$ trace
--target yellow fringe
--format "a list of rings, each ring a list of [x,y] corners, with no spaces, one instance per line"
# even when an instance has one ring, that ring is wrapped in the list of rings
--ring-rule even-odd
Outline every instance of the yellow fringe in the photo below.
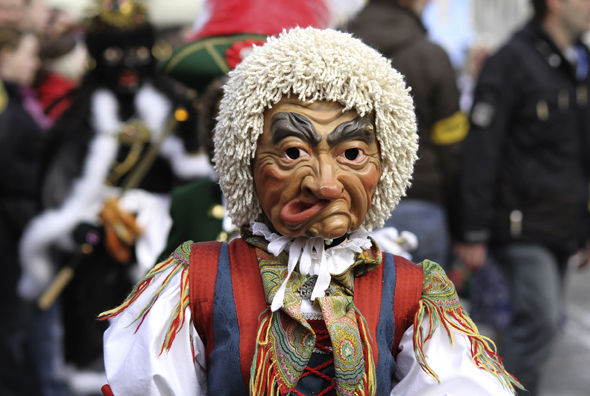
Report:
[[[272,362],[272,351],[270,343],[270,325],[274,314],[268,309],[260,315],[258,328],[256,349],[250,372],[250,396],[280,396],[280,391],[278,385],[278,375],[274,370]],[[260,359],[261,365],[256,364]]]
[[[374,396],[376,393],[376,371],[373,354],[371,342],[372,338],[368,330],[366,321],[358,309],[355,308],[357,313],[357,318],[362,319],[356,321],[359,322],[359,328],[363,342],[367,351],[367,358],[365,363],[369,366],[366,367],[365,378],[366,387],[361,388],[361,395],[365,396],[366,395]]]

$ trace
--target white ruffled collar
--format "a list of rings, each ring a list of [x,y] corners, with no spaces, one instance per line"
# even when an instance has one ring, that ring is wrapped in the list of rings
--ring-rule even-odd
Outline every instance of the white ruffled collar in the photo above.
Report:
[[[274,312],[282,307],[287,283],[296,267],[299,263],[299,272],[303,275],[318,276],[317,281],[311,295],[311,302],[318,297],[323,297],[330,284],[331,276],[342,274],[353,265],[356,254],[371,247],[372,243],[367,232],[357,231],[348,236],[348,240],[336,246],[326,249],[326,241],[321,237],[310,238],[306,237],[300,237],[294,238],[273,233],[263,222],[252,222],[250,226],[253,234],[264,237],[269,243],[267,250],[276,257],[283,251],[289,251],[288,272],[287,277],[273,298],[271,309]]]

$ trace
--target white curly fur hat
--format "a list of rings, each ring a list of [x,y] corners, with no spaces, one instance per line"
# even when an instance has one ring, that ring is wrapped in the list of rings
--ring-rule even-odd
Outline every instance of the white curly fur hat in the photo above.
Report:
[[[349,34],[336,31],[311,28],[295,28],[276,37],[270,37],[265,45],[254,48],[251,54],[229,74],[230,78],[225,87],[214,138],[215,150],[215,167],[231,219],[235,225],[240,226],[256,220],[263,211],[256,196],[251,166],[251,162],[255,155],[258,137],[263,133],[264,111],[278,102],[285,95],[296,94],[299,100],[314,101],[335,101],[346,107],[343,111],[354,109],[360,115],[374,112],[377,139],[379,143],[382,166],[382,175],[372,199],[372,204],[362,226],[368,231],[382,226],[409,185],[418,146],[413,101],[400,73],[391,67],[390,61],[374,50]]]

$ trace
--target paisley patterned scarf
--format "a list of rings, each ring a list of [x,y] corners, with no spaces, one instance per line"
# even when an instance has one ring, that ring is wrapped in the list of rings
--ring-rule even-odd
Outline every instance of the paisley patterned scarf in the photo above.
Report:
[[[360,276],[381,265],[382,255],[380,248],[373,242],[372,247],[357,254],[351,266],[341,274],[333,274],[325,297],[317,297],[314,302],[321,310],[331,341],[334,356],[336,392],[339,396],[374,395],[376,391],[375,368],[367,327],[364,317],[356,308],[353,301],[355,277]],[[316,344],[316,334],[310,325],[304,318],[301,311],[302,298],[307,297],[305,291],[313,288],[313,280],[297,271],[293,271],[287,284],[282,308],[273,312],[269,308],[260,315],[256,351],[251,369],[250,394],[258,396],[286,394],[296,386],[306,367]],[[283,251],[276,257],[268,251],[268,241],[262,236],[253,235],[248,229],[242,229],[242,238],[255,247],[265,292],[266,300],[269,306],[287,276],[288,253]]]

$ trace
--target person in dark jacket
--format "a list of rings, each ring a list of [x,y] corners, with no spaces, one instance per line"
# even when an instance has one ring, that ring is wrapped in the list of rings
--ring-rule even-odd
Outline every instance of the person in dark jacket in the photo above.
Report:
[[[429,0],[374,0],[348,25],[347,30],[392,60],[393,67],[403,74],[414,98],[418,125],[419,143],[418,158],[411,186],[385,226],[410,231],[418,237],[418,249],[412,253],[414,261],[419,262],[425,259],[434,260],[446,269],[449,253],[449,234],[447,220],[452,200],[450,196],[460,163],[461,146],[468,129],[467,117],[459,110],[459,94],[456,82],[456,74],[446,53],[442,48],[428,40],[427,32],[420,19],[422,13]]]
[[[26,225],[39,209],[39,179],[41,168],[40,159],[42,148],[42,130],[28,111],[23,89],[31,84],[40,62],[37,56],[38,42],[36,37],[10,28],[0,28],[0,126],[0,209],[0,245],[2,249],[0,288],[0,367],[0,394],[4,396],[29,395],[40,395],[38,377],[31,348],[33,342],[29,330],[32,311],[32,306],[18,296],[16,286],[21,272],[17,250],[18,242]]]
[[[502,355],[506,366],[533,395],[537,394],[539,374],[560,323],[562,285],[568,259],[577,249],[585,245],[589,235],[588,191],[590,168],[590,104],[588,100],[589,77],[588,64],[589,50],[578,40],[590,25],[590,2],[577,0],[534,0],[535,17],[485,64],[476,87],[471,118],[472,127],[466,140],[463,170],[460,187],[461,211],[458,221],[459,241],[455,249],[459,258],[472,270],[480,269],[489,253],[505,272],[509,285],[513,313]]]

